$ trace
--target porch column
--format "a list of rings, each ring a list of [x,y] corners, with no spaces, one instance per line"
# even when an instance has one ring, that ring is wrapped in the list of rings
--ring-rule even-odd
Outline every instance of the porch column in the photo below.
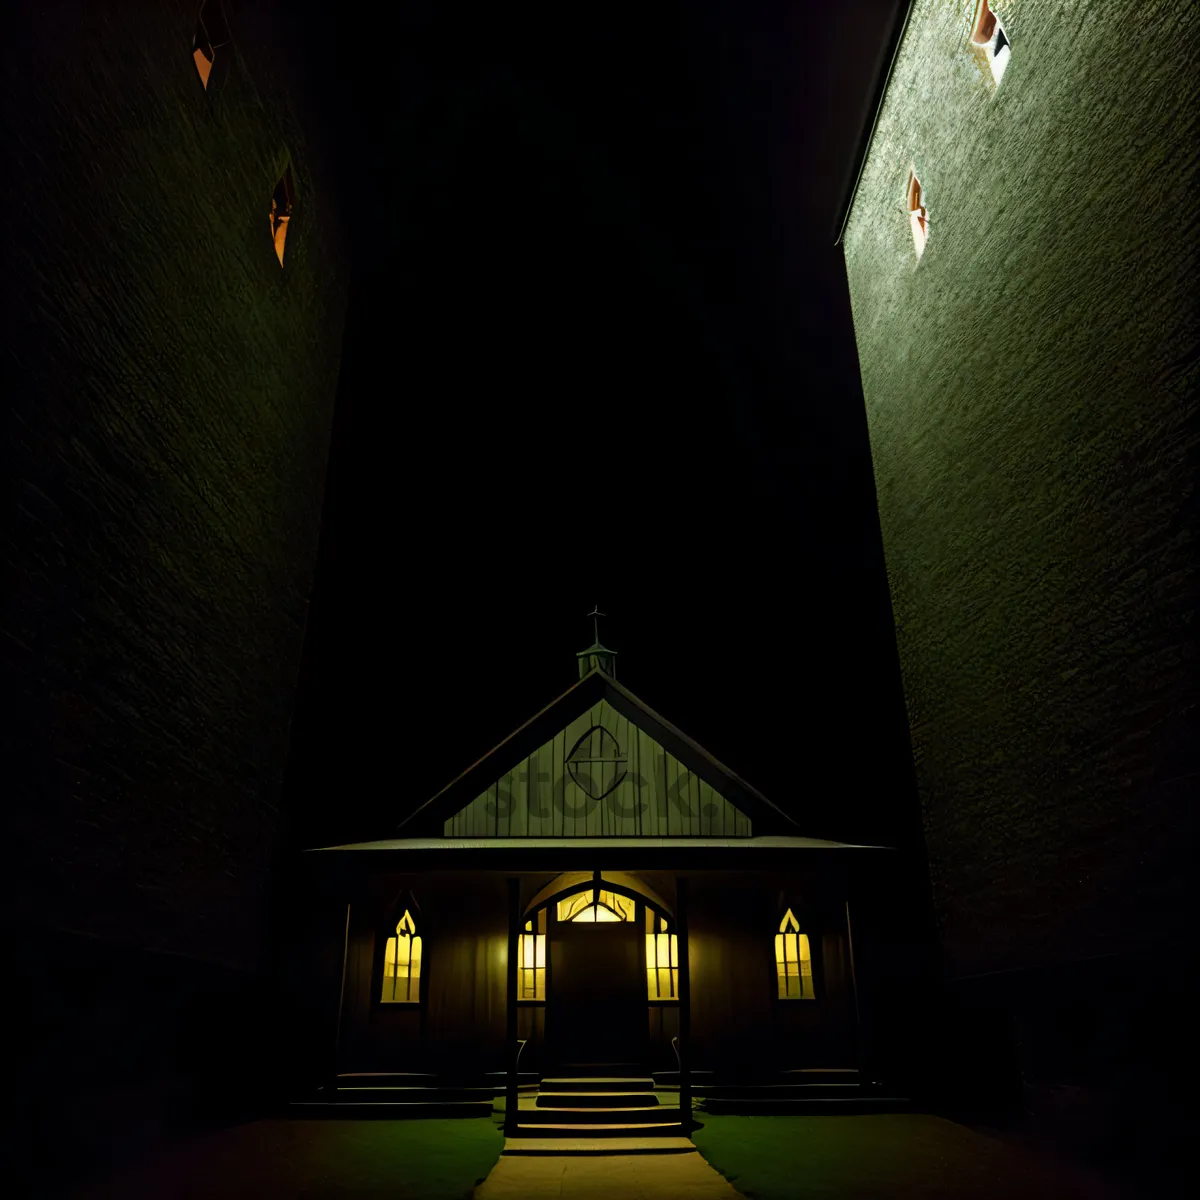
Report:
[[[517,1003],[519,938],[521,922],[520,899],[520,880],[510,877],[507,881],[509,917],[507,969],[507,1072],[504,1132],[506,1136],[515,1136],[517,1131],[518,1087],[518,1007]]]
[[[866,1047],[866,1031],[864,1027],[859,995],[858,980],[850,913],[849,899],[845,903],[845,920],[854,1004],[856,1065],[858,1069],[860,1087],[867,1082],[866,1063],[867,1058]]]
[[[344,1013],[350,925],[351,905],[347,902],[342,932],[342,954],[336,1028],[333,1050],[331,1056],[327,1084],[331,1088],[336,1090],[338,1076],[341,1069],[341,1037]]]
[[[690,978],[688,928],[688,881],[684,878],[676,878],[676,923],[678,958],[679,1016],[679,1101],[685,1136],[690,1133],[692,1107],[690,1028]]]

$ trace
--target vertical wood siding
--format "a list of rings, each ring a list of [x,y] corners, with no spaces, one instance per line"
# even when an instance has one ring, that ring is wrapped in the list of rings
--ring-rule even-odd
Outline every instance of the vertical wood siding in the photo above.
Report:
[[[750,819],[603,699],[502,777],[444,824],[445,835],[478,837],[751,836]],[[614,790],[597,801],[572,779],[567,761],[578,740],[593,726],[611,733],[624,757],[624,777]],[[610,778],[602,773],[621,769],[602,765],[592,769],[598,782],[606,785]],[[595,734],[589,739],[592,756],[600,752],[601,735]]]

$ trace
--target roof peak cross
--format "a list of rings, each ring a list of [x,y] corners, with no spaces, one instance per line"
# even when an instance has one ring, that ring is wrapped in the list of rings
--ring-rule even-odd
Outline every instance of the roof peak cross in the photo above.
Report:
[[[587,615],[593,619],[594,637],[595,644],[600,644],[598,629],[598,618],[607,616],[606,614],[600,611],[598,605],[594,605],[592,612]]]

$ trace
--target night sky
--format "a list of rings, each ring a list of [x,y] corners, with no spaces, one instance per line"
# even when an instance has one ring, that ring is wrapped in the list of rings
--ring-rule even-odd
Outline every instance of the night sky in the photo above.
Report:
[[[598,602],[623,683],[799,819],[804,834],[893,843],[911,834],[915,800],[842,252],[834,246],[840,209],[901,5],[892,0],[784,4],[702,3],[615,6],[411,4],[365,11],[344,4],[302,23],[312,101],[333,153],[352,256],[352,284],[320,554],[287,783],[296,836],[308,844],[392,836],[399,820],[570,684]]]

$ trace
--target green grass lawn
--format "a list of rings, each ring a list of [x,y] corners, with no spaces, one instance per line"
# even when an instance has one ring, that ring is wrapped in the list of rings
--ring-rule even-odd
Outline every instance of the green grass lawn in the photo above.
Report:
[[[263,1120],[189,1139],[159,1151],[141,1164],[79,1194],[82,1200],[210,1200],[215,1197],[293,1198],[297,1200],[324,1200],[336,1197],[389,1197],[393,1200],[461,1200],[488,1174],[503,1149],[503,1137],[490,1119],[338,1120]]]
[[[1118,1200],[1129,1195],[1097,1176],[1031,1156],[1003,1142],[941,1118],[919,1114],[793,1117],[698,1115],[703,1124],[691,1136],[705,1158],[750,1200],[1042,1200]]]

